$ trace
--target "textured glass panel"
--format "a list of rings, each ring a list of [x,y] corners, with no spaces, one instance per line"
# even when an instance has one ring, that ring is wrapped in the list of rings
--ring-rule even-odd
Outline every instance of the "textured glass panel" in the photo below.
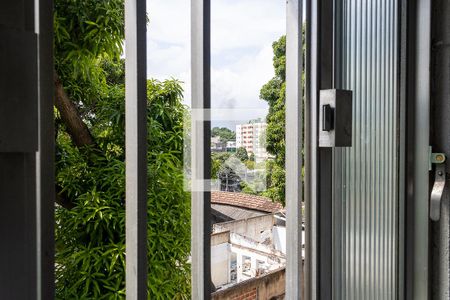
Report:
[[[336,57],[336,87],[353,90],[353,132],[351,148],[336,148],[334,152],[334,176],[335,194],[333,216],[334,220],[333,287],[334,299],[395,299],[397,286],[398,195],[398,163],[397,158],[398,102],[397,97],[398,31],[397,0],[345,0],[337,2]]]

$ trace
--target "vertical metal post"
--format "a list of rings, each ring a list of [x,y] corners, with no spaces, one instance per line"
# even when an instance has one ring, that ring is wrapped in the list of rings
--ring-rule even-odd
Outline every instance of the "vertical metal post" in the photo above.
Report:
[[[37,204],[38,181],[36,177],[37,159],[36,154],[39,149],[39,113],[38,74],[37,31],[35,20],[37,12],[34,0],[25,0],[21,1],[0,1],[0,34],[1,38],[0,49],[0,172],[0,234],[2,238],[0,252],[0,294],[2,299],[38,299],[38,287],[40,276],[38,268],[38,261],[40,236],[37,226],[39,226]]]
[[[125,0],[125,47],[126,51],[125,66],[126,76],[125,80],[126,144],[126,296],[128,300],[147,299],[147,274],[148,270],[147,261],[147,107],[146,84],[146,0]]]
[[[286,60],[286,212],[287,216],[286,221],[286,233],[288,242],[286,246],[287,263],[286,266],[286,299],[301,299],[303,282],[302,249],[302,145],[302,0],[287,0]]]
[[[308,113],[310,117],[309,126],[310,145],[309,146],[310,152],[309,160],[310,172],[305,175],[309,178],[310,197],[307,201],[309,206],[310,218],[306,228],[309,233],[310,239],[309,251],[310,255],[308,258],[310,268],[308,271],[308,284],[307,288],[310,299],[314,300],[318,299],[319,273],[319,219],[318,192],[318,164],[317,160],[318,156],[318,137],[317,128],[318,116],[317,112],[318,102],[318,90],[320,86],[318,82],[319,78],[319,28],[318,23],[319,19],[318,4],[319,1],[309,0],[308,7],[310,18],[308,33],[310,33],[310,68],[308,73],[310,85],[309,89],[310,101],[310,110]]]
[[[39,134],[38,151],[36,155],[36,180],[37,196],[36,200],[37,244],[37,299],[54,299],[55,293],[54,257],[55,253],[54,231],[55,183],[55,174],[54,159],[55,155],[54,128],[54,119],[53,100],[54,96],[53,73],[53,1],[47,1],[35,0],[35,30],[38,35],[38,126]]]
[[[430,62],[431,40],[431,0],[418,0],[416,10],[417,12],[416,23],[415,63],[416,61],[414,88],[415,98],[415,126],[414,131],[415,135],[414,182],[414,221],[415,225],[414,240],[414,279],[413,283],[414,289],[414,299],[428,299],[428,252],[429,220],[428,208],[429,192],[429,178],[428,163],[429,159],[430,111]]]
[[[310,174],[306,174],[310,180],[309,186],[310,190],[310,222],[306,230],[310,230],[311,243],[310,247],[311,259],[310,279],[308,288],[311,299],[331,299],[332,273],[332,195],[332,158],[333,154],[331,148],[318,148],[318,124],[319,90],[332,88],[333,72],[333,57],[334,17],[333,8],[334,0],[321,0],[319,1],[311,1],[310,12],[311,17],[309,23],[311,36],[310,49],[310,58],[311,66],[309,74],[310,90],[310,127]]]
[[[210,188],[209,184],[210,172],[210,120],[209,116],[210,100],[210,0],[191,0],[191,54],[192,108],[197,118],[193,118],[192,131],[192,175],[193,183],[191,197],[191,244],[192,266],[192,300],[210,299],[211,290],[210,261],[210,235],[211,231],[210,202]]]
[[[304,271],[304,299],[311,299],[312,265],[312,239],[311,232],[312,217],[311,188],[311,150],[312,146],[311,137],[311,84],[311,22],[311,0],[306,0],[304,4],[306,13],[304,22],[306,27],[305,34],[305,43],[306,49],[304,67],[305,65],[305,89],[304,114],[304,147],[304,195],[305,215],[304,219],[305,225],[305,248]]]
[[[399,16],[400,20],[399,25],[399,33],[400,37],[399,42],[399,113],[399,147],[398,151],[399,155],[399,168],[398,193],[399,201],[398,210],[399,214],[398,231],[398,266],[397,270],[398,276],[398,299],[406,299],[405,288],[405,265],[406,259],[405,261],[406,213],[406,177],[407,139],[406,124],[407,118],[407,89],[408,85],[407,80],[408,58],[407,59],[408,47],[408,40],[407,36],[408,32],[408,0],[402,0],[399,5],[400,11]]]
[[[431,41],[443,41],[434,43],[431,52],[431,82],[433,82],[433,89],[431,95],[431,144],[434,152],[443,152],[449,155],[450,151],[450,118],[448,117],[450,113],[450,103],[448,95],[450,95],[450,67],[450,46],[450,20],[448,17],[450,14],[450,1],[433,1],[431,18],[432,22]],[[430,299],[445,299],[450,297],[450,255],[449,257],[450,243],[449,239],[450,233],[450,195],[448,187],[444,192],[441,204],[441,213],[439,222],[432,222],[430,225],[430,261],[429,269],[434,271],[430,272],[429,285],[433,287],[430,291]],[[449,164],[447,163],[447,172],[449,172]]]

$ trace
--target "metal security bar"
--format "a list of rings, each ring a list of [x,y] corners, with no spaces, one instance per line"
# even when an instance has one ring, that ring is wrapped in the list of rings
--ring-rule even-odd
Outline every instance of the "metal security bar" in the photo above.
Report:
[[[128,300],[147,299],[147,182],[147,108],[146,85],[146,0],[125,0],[125,47],[126,51],[125,68],[125,99],[126,139],[125,143],[126,149],[126,296]]]
[[[286,267],[286,299],[302,299],[302,293],[302,207],[302,96],[302,0],[287,0],[286,41],[286,150],[286,256],[287,260]]]
[[[192,139],[191,160],[192,164],[191,209],[191,246],[192,268],[192,299],[200,300],[210,298],[212,284],[210,266],[210,248],[211,220],[210,195],[210,149],[210,74],[210,0],[191,0],[191,69],[192,91],[192,109],[196,115],[192,122]]]
[[[308,259],[308,281],[306,294],[312,299],[331,299],[331,266],[332,262],[331,257],[331,226],[332,216],[331,212],[332,202],[332,178],[331,174],[332,154],[331,148],[318,148],[318,135],[319,129],[318,125],[319,89],[332,89],[333,43],[333,0],[322,0],[316,1],[308,0],[307,8],[308,21],[308,34],[310,35],[309,52],[308,62],[310,66],[307,73],[307,80],[309,84],[309,109],[306,113],[309,118],[308,125],[308,133],[310,137],[308,141],[309,157],[309,172],[305,173],[308,180],[309,196],[306,202],[306,209],[309,215],[307,228],[310,243],[307,247],[309,255]]]
[[[48,195],[48,182],[52,177],[42,178],[39,170],[41,157],[43,168],[48,161],[52,164],[53,155],[48,157],[45,151],[41,152],[43,142],[51,147],[53,137],[48,140],[38,140],[42,131],[52,119],[39,120],[41,113],[52,111],[52,95],[48,96],[52,86],[48,81],[52,76],[40,71],[38,64],[40,53],[44,58],[53,47],[46,32],[47,20],[43,20],[43,30],[42,41],[38,35],[40,31],[39,10],[34,0],[25,0],[21,1],[0,1],[0,8],[0,83],[0,210],[2,214],[0,221],[0,234],[2,238],[2,246],[0,250],[0,294],[2,299],[39,299],[41,282],[52,280],[51,269],[46,269],[47,265],[52,268],[53,253],[52,248],[54,244],[52,216],[53,202],[53,195]],[[44,200],[43,207],[44,213],[40,213],[41,196],[50,196]],[[44,258],[42,250],[48,250],[49,258]],[[49,235],[41,234],[44,228],[50,231]],[[51,297],[53,283],[49,282]],[[43,11],[47,11],[51,8],[42,6]],[[53,130],[48,135],[53,136]]]
[[[37,300],[54,299],[55,291],[54,258],[55,254],[54,243],[55,234],[54,233],[55,221],[54,217],[55,201],[55,166],[54,159],[55,155],[53,98],[54,94],[53,73],[53,1],[48,1],[34,0],[35,18],[35,30],[38,35],[38,111],[38,151],[36,154],[36,202],[37,254],[36,258],[37,278]]]

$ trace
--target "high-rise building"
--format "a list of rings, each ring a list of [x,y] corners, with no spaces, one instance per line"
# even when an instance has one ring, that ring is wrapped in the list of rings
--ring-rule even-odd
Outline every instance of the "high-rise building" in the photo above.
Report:
[[[267,125],[267,123],[257,122],[259,123],[255,123],[249,122],[251,123],[236,125],[236,147],[238,148],[242,147],[246,149],[249,155],[252,153],[255,155],[255,161],[259,162],[267,159],[269,156],[266,150],[265,144],[265,140]]]

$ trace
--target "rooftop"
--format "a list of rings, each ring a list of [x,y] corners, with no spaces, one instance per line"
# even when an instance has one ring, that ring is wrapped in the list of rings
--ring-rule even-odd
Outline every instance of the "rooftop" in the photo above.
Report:
[[[241,193],[218,191],[213,191],[211,194],[211,204],[218,204],[234,206],[254,210],[269,213],[274,213],[279,211],[283,209],[282,205],[274,202],[270,199],[266,197],[260,196]]]

